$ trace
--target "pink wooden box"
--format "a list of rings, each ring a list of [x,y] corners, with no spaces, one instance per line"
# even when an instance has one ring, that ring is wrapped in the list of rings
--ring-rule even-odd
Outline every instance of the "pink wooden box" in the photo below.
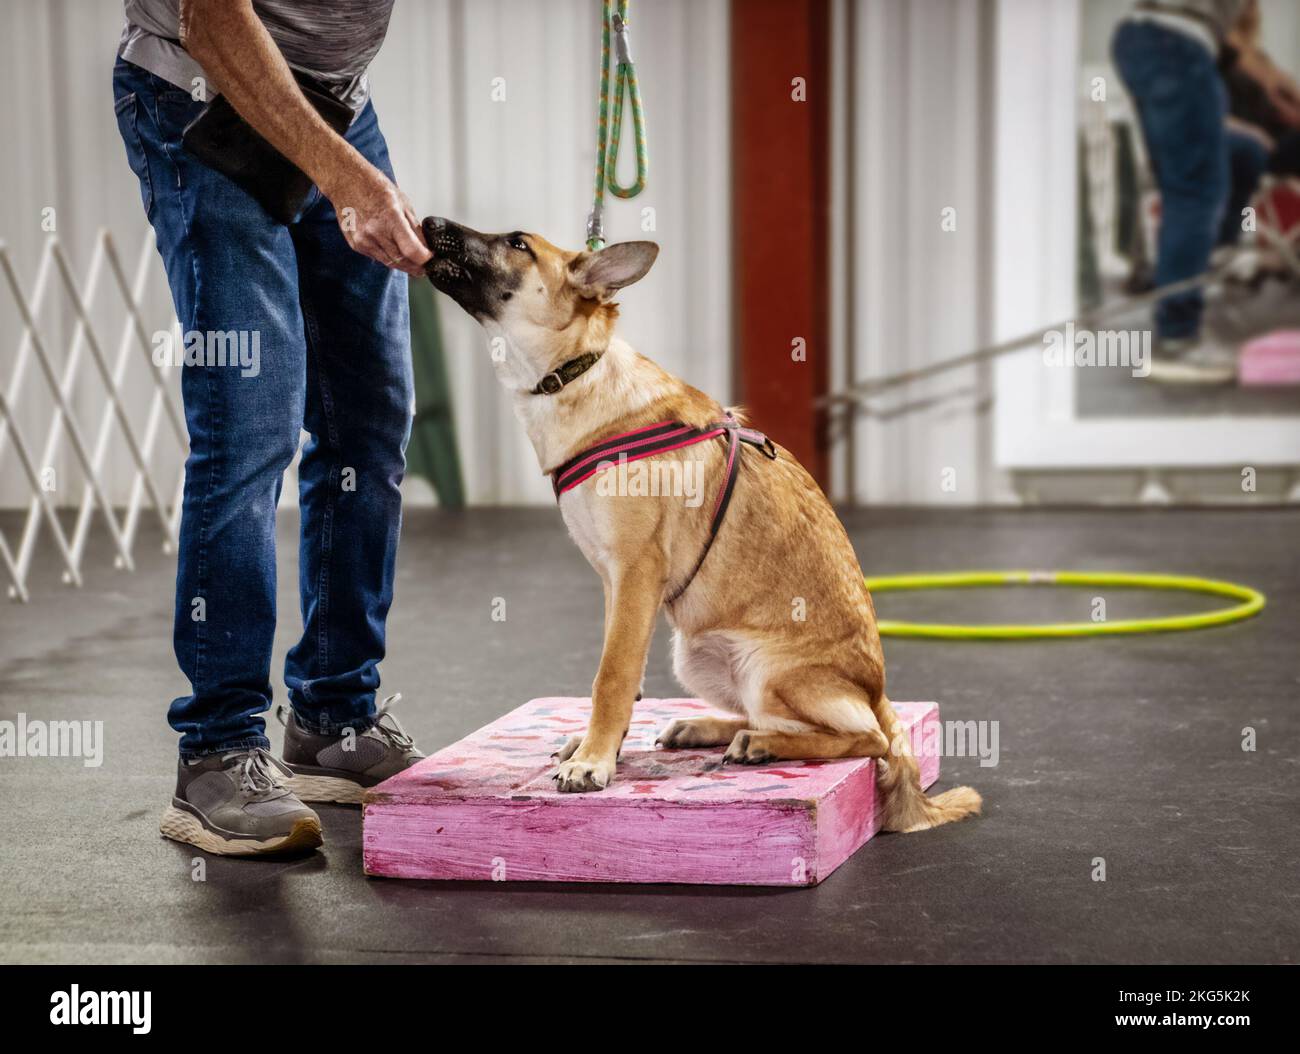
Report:
[[[1238,367],[1240,384],[1251,386],[1300,385],[1300,330],[1280,330],[1258,337],[1244,344],[1240,350]]]
[[[587,724],[589,698],[541,698],[528,703],[372,789],[366,796],[363,824],[364,866],[369,875],[424,879],[725,884],[799,886],[819,883],[879,830],[873,760],[775,762],[764,766],[720,765],[725,748],[664,751],[653,740],[673,719],[717,712],[697,699],[644,700],[637,704],[614,782],[602,792],[560,794],[550,778],[556,764],[550,755]],[[939,777],[939,753],[922,747],[937,743],[938,706],[933,703],[894,703],[910,733],[926,787]]]

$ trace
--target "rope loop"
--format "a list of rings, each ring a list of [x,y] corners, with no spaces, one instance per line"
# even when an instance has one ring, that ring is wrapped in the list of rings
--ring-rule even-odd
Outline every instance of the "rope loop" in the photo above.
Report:
[[[604,0],[602,19],[602,57],[598,117],[598,133],[594,201],[587,223],[587,247],[594,252],[605,246],[603,216],[606,188],[617,197],[625,199],[635,197],[645,189],[648,169],[648,159],[643,105],[634,63],[631,56],[628,12],[630,0]],[[636,151],[636,178],[631,184],[623,185],[618,182],[617,163],[621,139],[624,98],[630,99]],[[613,108],[611,113],[610,106],[611,43],[615,51]]]

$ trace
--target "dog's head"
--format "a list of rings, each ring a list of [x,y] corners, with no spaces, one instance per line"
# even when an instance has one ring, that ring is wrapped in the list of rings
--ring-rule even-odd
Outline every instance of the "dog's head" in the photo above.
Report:
[[[658,245],[645,241],[618,243],[594,252],[561,250],[538,235],[519,231],[502,234],[484,234],[440,217],[428,217],[421,226],[433,256],[425,270],[434,286],[452,298],[493,336],[502,336],[516,359],[521,382],[529,372],[540,376],[568,357],[607,347],[618,312],[610,298],[620,289],[644,277],[658,255]]]

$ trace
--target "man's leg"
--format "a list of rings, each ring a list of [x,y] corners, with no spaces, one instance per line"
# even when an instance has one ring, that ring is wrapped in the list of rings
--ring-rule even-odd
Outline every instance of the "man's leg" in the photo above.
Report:
[[[200,109],[187,94],[120,60],[113,77],[119,126],[168,277],[186,348],[199,358],[182,367],[182,392],[191,445],[186,463],[175,604],[174,649],[192,692],[173,701],[168,720],[181,737],[177,790],[163,819],[161,833],[213,852],[243,854],[311,848],[320,844],[319,819],[283,786],[274,772],[261,715],[270,705],[269,667],[275,620],[275,512],[283,474],[296,449],[303,409],[305,347],[297,299],[296,261],[289,234],[238,187],[188,155],[179,142],[182,130]]]
[[[1270,173],[1291,177],[1300,177],[1300,130],[1292,130],[1279,138],[1268,162],[1267,169]]]
[[[1223,123],[1226,106],[1224,90],[1210,51],[1189,37],[1159,25],[1126,23],[1117,31],[1113,49],[1115,61],[1137,105],[1161,196],[1161,217],[1155,278],[1158,286],[1181,281],[1204,272],[1216,242],[1228,193],[1228,161]],[[1197,337],[1204,303],[1199,289],[1162,298],[1156,313],[1157,334],[1163,341]]]
[[[275,511],[283,473],[296,450],[303,413],[305,352],[295,257],[289,231],[276,223],[240,188],[191,157],[180,144],[180,133],[199,108],[187,94],[133,69],[130,131],[138,138],[153,195],[149,210],[184,336],[216,354],[242,345],[248,365],[188,364],[180,371],[189,438],[180,539],[174,630],[175,653],[193,691],[173,702],[168,719],[182,736],[181,753],[187,756],[268,744],[260,715],[270,704],[269,666],[275,619]]]
[[[299,270],[299,291],[308,342],[305,426],[310,434],[300,466],[301,541],[300,578],[304,635],[286,658],[286,678],[294,711],[306,730],[329,736],[349,727],[360,733],[374,724],[378,666],[385,653],[385,622],[391,602],[401,511],[400,489],[413,400],[406,276],[352,251],[343,238],[333,206],[315,195],[293,230]],[[365,107],[346,136],[367,159],[391,176],[386,148],[371,106]]]
[[[1230,169],[1230,188],[1218,237],[1218,245],[1236,245],[1243,230],[1244,210],[1250,203],[1258,189],[1260,181],[1269,164],[1270,149],[1254,135],[1229,127],[1225,137]]]

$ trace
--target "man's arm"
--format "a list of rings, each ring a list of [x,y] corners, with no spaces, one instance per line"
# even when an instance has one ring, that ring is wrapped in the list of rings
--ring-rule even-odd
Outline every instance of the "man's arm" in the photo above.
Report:
[[[215,82],[215,86],[253,128],[312,179],[340,214],[343,233],[352,248],[389,266],[418,276],[431,255],[424,243],[414,211],[398,188],[324,121],[304,97],[277,46],[253,10],[251,0],[182,0],[180,7],[180,43]],[[351,209],[355,224],[343,224],[344,209]]]
[[[1236,50],[1236,66],[1259,85],[1285,122],[1294,127],[1300,127],[1300,94],[1294,81],[1272,62],[1268,55],[1235,31],[1228,35],[1228,41]]]

